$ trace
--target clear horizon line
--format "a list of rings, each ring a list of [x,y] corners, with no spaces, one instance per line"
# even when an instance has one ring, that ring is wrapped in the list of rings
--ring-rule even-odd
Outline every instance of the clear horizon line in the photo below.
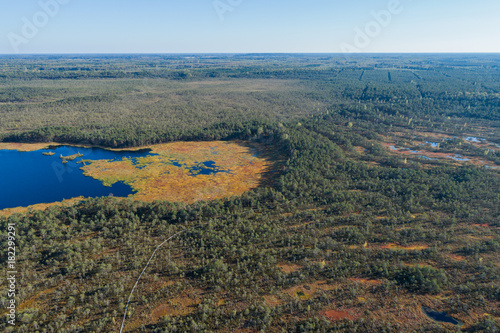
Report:
[[[426,52],[393,51],[392,51],[382,52],[355,52],[351,53],[337,52],[74,52],[52,53],[47,52],[31,53],[0,53],[0,56],[24,56],[47,55],[254,55],[264,55],[268,54],[273,55],[367,55],[390,54],[417,54],[424,55],[447,54],[479,54],[500,55],[500,51],[496,52],[471,52],[467,51],[445,52],[438,51]]]

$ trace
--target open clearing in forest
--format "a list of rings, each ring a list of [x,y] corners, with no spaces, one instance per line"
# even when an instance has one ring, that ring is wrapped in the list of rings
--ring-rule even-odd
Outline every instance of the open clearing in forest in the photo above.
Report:
[[[85,175],[100,180],[106,185],[111,185],[117,182],[123,182],[129,185],[137,192],[132,197],[137,200],[148,202],[159,200],[190,203],[202,200],[219,199],[235,195],[240,195],[249,190],[258,187],[262,181],[262,174],[269,170],[272,163],[261,157],[256,145],[249,146],[242,142],[232,142],[213,141],[209,142],[179,142],[142,147],[149,148],[154,155],[138,158],[134,161],[127,159],[116,161],[103,160],[95,161],[85,161],[89,163],[82,167]]]

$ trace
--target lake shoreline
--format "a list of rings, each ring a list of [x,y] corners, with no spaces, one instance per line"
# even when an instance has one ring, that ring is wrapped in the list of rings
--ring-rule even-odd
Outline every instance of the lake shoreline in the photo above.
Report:
[[[264,184],[273,163],[265,149],[258,144],[239,140],[230,141],[185,141],[118,149],[81,145],[67,145],[60,143],[40,143],[34,144],[0,143],[0,151],[6,163],[0,169],[5,174],[10,174],[20,179],[16,180],[3,179],[3,187],[10,188],[12,193],[5,193],[0,203],[0,210],[18,210],[39,205],[44,209],[51,203],[60,202],[64,198],[113,196],[123,198],[130,197],[140,201],[149,202],[156,200],[191,203],[196,201],[217,199],[240,194]],[[131,191],[124,193],[124,186]],[[23,179],[29,175],[31,180]]]

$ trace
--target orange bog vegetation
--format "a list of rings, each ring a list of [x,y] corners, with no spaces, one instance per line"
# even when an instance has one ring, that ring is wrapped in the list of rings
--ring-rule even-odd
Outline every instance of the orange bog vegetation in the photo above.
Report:
[[[271,162],[257,156],[254,151],[257,146],[251,146],[241,142],[232,142],[213,141],[209,142],[178,142],[148,146],[155,155],[139,158],[134,161],[127,159],[116,161],[103,160],[95,161],[85,161],[89,164],[82,167],[85,175],[100,180],[107,186],[121,181],[131,186],[136,192],[132,197],[138,200],[150,202],[156,200],[178,201],[188,203],[203,200],[218,199],[235,195],[239,195],[258,186],[262,180],[261,175],[269,169]],[[199,173],[200,167],[205,171],[209,170],[220,171],[207,174]],[[204,162],[214,162],[205,167]]]
[[[58,145],[60,144],[54,143],[38,143],[34,144],[26,143],[18,143],[0,142],[0,150],[15,150],[19,151],[24,152],[34,151],[48,148],[50,146]]]
[[[427,245],[418,245],[404,246],[393,243],[389,243],[389,244],[382,246],[381,248],[385,249],[398,250],[423,250],[429,248],[429,246]]]
[[[17,213],[24,214],[33,211],[40,210],[44,210],[50,207],[59,206],[71,206],[86,199],[83,197],[77,197],[70,199],[64,200],[60,202],[48,203],[43,203],[32,205],[27,207],[23,207],[9,208],[2,210],[0,210],[0,217],[5,217],[7,218],[12,215]]]
[[[347,311],[331,310],[327,310],[320,313],[327,319],[331,321],[344,320],[344,319],[351,320],[355,319],[355,317]]]

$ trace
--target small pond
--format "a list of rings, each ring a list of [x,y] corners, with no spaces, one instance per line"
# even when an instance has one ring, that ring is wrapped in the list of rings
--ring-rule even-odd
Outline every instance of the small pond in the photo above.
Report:
[[[191,176],[195,177],[199,175],[211,175],[223,172],[226,173],[231,173],[231,171],[222,169],[218,167],[214,161],[207,161],[199,163],[197,161],[194,166],[190,167],[185,163],[182,163],[177,160],[169,160],[174,166],[182,168],[189,170]]]
[[[462,157],[461,155],[457,154],[454,155],[456,156],[447,156],[447,157],[457,161],[462,161],[462,162],[466,161],[470,161],[470,159]]]
[[[464,324],[460,321],[450,316],[445,312],[439,312],[426,307],[422,307],[423,312],[431,319],[438,322],[449,323],[460,326]]]

